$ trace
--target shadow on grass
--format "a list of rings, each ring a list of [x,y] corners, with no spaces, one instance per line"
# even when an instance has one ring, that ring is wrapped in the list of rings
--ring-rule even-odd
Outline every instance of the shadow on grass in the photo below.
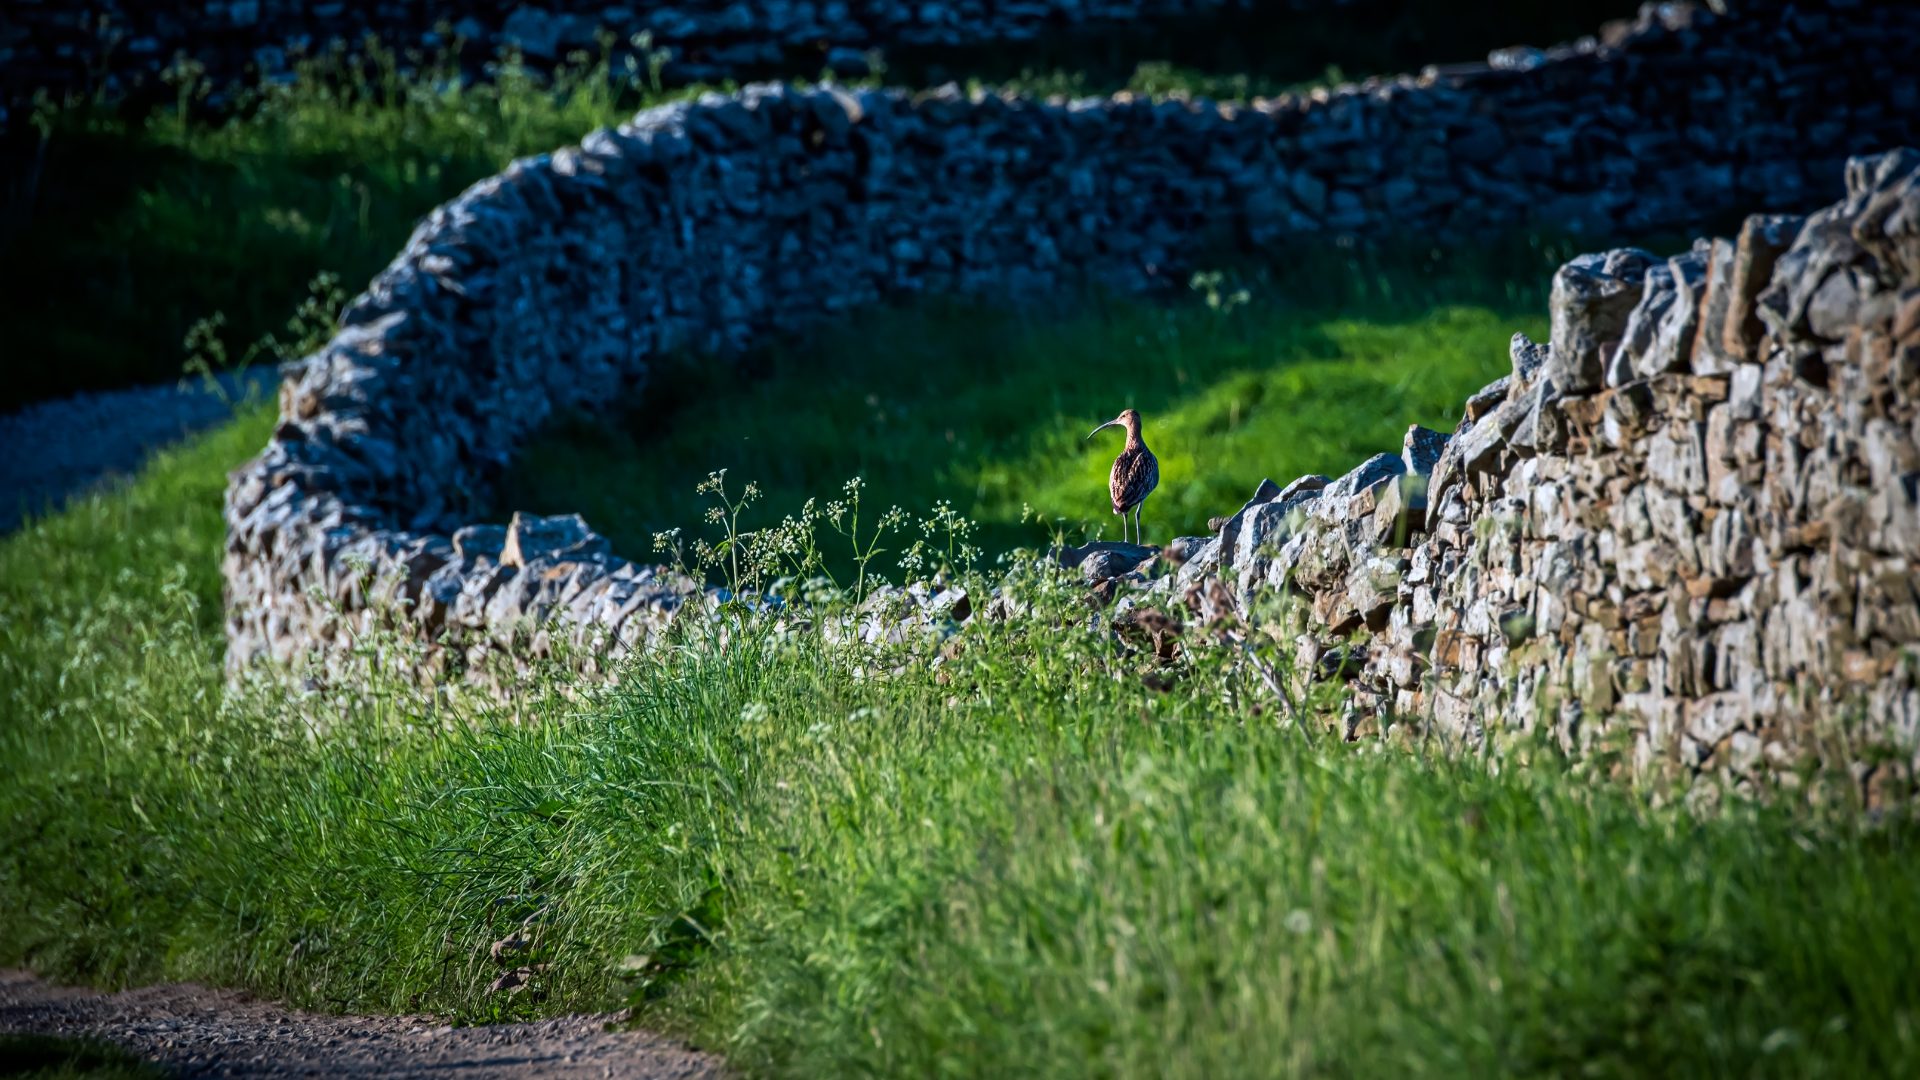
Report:
[[[357,287],[389,260],[420,214],[499,166],[497,159],[475,154],[452,156],[425,147],[372,159],[342,148],[215,148],[178,142],[116,122],[61,134],[49,143],[45,179],[0,242],[0,325],[21,358],[0,395],[0,410],[47,397],[167,379],[181,369],[184,337],[195,321],[218,311],[225,316],[228,342],[252,342],[278,327],[304,296],[314,273],[333,269]]]

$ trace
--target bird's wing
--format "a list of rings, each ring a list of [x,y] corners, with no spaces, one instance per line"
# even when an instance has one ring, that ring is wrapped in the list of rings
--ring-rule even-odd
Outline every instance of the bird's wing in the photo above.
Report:
[[[1141,448],[1127,450],[1116,459],[1110,479],[1110,496],[1114,513],[1123,513],[1141,502],[1157,483],[1158,473],[1157,464],[1150,452]]]

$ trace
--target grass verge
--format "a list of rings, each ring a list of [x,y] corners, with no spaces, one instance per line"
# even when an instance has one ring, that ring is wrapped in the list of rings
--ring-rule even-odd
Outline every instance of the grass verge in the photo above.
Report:
[[[6,951],[64,975],[210,978],[325,1007],[437,1009],[478,1020],[635,1000],[644,1016],[725,1052],[748,1073],[1236,1075],[1310,1071],[1349,1074],[1897,1072],[1914,1060],[1917,883],[1909,831],[1755,810],[1701,823],[1551,767],[1496,773],[1479,762],[1302,741],[1227,670],[1198,665],[1171,694],[1149,689],[1099,635],[1071,625],[969,632],[948,664],[878,682],[818,645],[738,637],[723,650],[690,641],[631,670],[623,689],[579,705],[537,695],[529,724],[427,711],[392,688],[322,704],[330,726],[320,740],[276,714],[177,699],[164,715],[94,709],[87,729],[30,723],[0,744],[17,781],[0,798],[14,833],[0,868],[0,898],[16,913]],[[493,976],[524,962],[532,980],[517,996],[487,994]],[[496,966],[489,943],[519,937],[527,950]]]

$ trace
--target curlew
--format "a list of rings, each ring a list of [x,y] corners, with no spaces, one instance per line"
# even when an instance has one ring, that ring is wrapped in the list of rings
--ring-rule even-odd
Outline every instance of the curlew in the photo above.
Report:
[[[1157,460],[1142,439],[1140,415],[1130,407],[1089,434],[1088,439],[1105,428],[1117,425],[1123,426],[1127,435],[1125,447],[1115,460],[1110,475],[1109,490],[1113,514],[1122,516],[1123,542],[1126,538],[1126,514],[1133,514],[1133,542],[1142,543],[1140,507],[1159,482],[1159,470]]]

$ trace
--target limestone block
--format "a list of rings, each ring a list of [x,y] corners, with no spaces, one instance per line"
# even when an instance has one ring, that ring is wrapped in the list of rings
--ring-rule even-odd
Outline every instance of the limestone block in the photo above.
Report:
[[[540,516],[516,512],[506,530],[499,557],[503,565],[525,567],[537,560],[572,558],[610,553],[610,542],[592,531],[579,514]]]
[[[1653,255],[1638,249],[1618,249],[1610,252],[1578,256],[1554,274],[1549,309],[1552,328],[1550,356],[1541,370],[1568,394],[1587,393],[1602,387],[1606,359],[1624,335],[1628,318],[1643,292],[1644,277],[1657,262]]]

